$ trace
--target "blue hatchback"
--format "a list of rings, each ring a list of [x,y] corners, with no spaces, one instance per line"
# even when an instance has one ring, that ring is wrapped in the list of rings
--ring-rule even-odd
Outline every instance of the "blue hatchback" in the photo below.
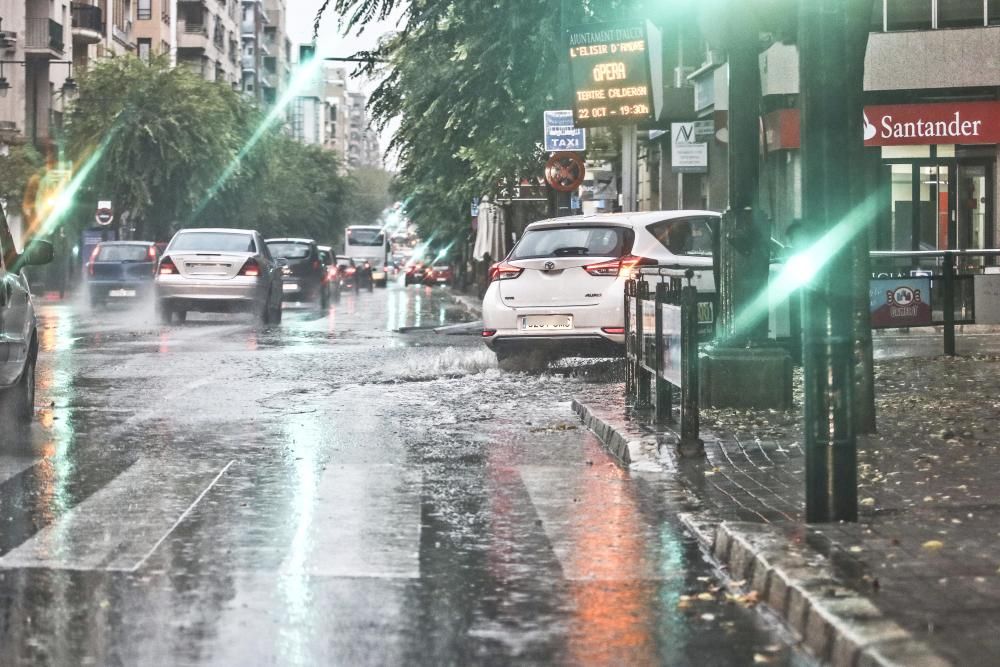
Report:
[[[95,247],[87,264],[86,271],[90,302],[93,307],[116,301],[132,301],[138,298],[144,298],[152,292],[158,259],[158,250],[152,242],[104,242]]]

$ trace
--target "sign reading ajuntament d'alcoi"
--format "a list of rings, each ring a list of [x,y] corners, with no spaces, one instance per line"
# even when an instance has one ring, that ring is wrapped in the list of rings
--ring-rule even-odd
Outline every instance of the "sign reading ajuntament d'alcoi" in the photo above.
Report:
[[[652,118],[654,113],[653,94],[650,75],[649,44],[646,25],[641,23],[601,23],[581,26],[567,31],[568,54],[573,88],[573,117],[575,127],[587,127],[632,124]]]

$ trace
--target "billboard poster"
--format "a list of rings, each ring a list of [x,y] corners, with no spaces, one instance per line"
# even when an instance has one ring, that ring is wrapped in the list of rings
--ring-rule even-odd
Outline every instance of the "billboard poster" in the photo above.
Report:
[[[895,279],[878,279],[870,281],[870,304],[871,326],[877,328],[927,326],[932,325],[931,288],[931,279],[926,277],[907,277]]]

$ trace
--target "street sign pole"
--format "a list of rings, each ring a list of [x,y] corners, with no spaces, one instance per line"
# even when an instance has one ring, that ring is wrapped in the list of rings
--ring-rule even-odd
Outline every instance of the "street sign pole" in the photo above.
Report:
[[[629,124],[622,127],[621,131],[622,137],[622,212],[634,212],[637,196],[637,128],[635,124]]]
[[[856,433],[852,414],[854,390],[852,260],[850,245],[846,245],[832,254],[803,292],[804,439],[806,447],[806,522],[856,521],[858,513]],[[802,206],[807,243],[813,243],[848,218],[852,208],[850,150],[845,150],[845,142],[863,141],[851,116],[861,117],[860,96],[851,94],[852,78],[844,65],[851,56],[847,16],[851,0],[799,0],[799,36],[802,155]]]

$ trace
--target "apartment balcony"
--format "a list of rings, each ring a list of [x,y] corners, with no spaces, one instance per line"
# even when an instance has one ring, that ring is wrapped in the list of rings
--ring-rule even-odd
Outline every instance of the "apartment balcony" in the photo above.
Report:
[[[201,23],[189,23],[185,21],[178,21],[177,45],[180,49],[196,49],[207,50],[211,43],[208,33],[207,26]]]
[[[72,29],[73,44],[87,45],[102,41],[105,29],[101,7],[95,5],[71,3]]]
[[[29,55],[41,55],[56,58],[61,57],[64,52],[63,25],[49,18],[27,18],[26,22],[25,35],[25,53]]]
[[[244,73],[254,73],[257,69],[256,60],[254,56],[244,55],[241,59],[241,66]]]

